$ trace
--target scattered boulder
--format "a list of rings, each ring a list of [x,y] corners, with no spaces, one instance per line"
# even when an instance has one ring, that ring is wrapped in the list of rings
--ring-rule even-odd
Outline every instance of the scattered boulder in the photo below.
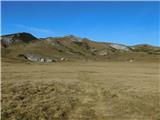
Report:
[[[136,59],[132,58],[130,59],[129,60],[130,64],[131,63],[135,61],[135,60]]]
[[[60,60],[63,61],[66,59],[62,57]]]
[[[45,62],[57,62],[55,60],[48,58],[47,59],[46,57]]]

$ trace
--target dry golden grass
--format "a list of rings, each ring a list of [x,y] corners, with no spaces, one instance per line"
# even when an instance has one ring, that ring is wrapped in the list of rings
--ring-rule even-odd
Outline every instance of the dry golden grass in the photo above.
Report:
[[[159,87],[159,68],[158,63],[144,63],[112,62],[89,62],[85,63],[81,62],[73,63],[69,62],[63,63],[52,63],[48,64],[28,63],[27,64],[21,63],[2,63],[2,120],[160,120],[160,107],[159,100],[160,94]]]

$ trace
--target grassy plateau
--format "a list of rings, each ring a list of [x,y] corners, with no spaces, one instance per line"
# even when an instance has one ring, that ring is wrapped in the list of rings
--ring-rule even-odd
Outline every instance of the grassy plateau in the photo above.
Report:
[[[19,62],[16,63],[2,62],[2,83],[1,87],[2,91],[2,95],[1,104],[2,102],[1,116],[2,120],[160,120],[160,94],[159,63],[157,62],[85,62],[74,62],[40,63],[23,63]]]

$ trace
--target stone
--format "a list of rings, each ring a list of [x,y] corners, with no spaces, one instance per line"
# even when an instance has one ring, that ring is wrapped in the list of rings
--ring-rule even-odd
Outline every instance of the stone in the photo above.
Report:
[[[26,57],[24,58],[26,59],[33,62],[56,62],[56,59],[42,56],[36,54],[28,53],[27,54],[19,55],[20,56]]]

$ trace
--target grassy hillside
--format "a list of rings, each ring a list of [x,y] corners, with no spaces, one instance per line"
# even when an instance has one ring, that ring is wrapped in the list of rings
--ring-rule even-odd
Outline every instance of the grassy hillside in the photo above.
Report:
[[[2,45],[1,43],[2,50],[1,48],[2,54],[2,60],[8,60],[12,61],[16,60],[21,61],[25,61],[25,59],[21,57],[18,56],[22,54],[32,53],[32,54],[44,56],[58,58],[56,59],[60,60],[60,58],[65,58],[65,60],[70,61],[84,61],[89,60],[112,61],[116,61],[118,60],[123,61],[127,61],[131,59],[133,59],[137,61],[158,61],[160,54],[159,55],[160,49],[159,47],[156,47],[147,45],[127,46],[118,44],[97,42],[92,41],[86,38],[79,38],[74,36],[54,37],[45,38],[41,39],[37,39],[37,38],[30,34],[25,35],[25,33],[22,34],[14,35],[6,35],[5,40],[3,35],[2,38]],[[4,46],[4,42],[7,38],[6,37],[9,37],[9,41],[10,39],[12,42],[6,46]],[[18,41],[16,42],[12,41],[12,39]],[[14,38],[10,37],[12,36],[14,36]],[[33,40],[30,39],[33,38]]]

